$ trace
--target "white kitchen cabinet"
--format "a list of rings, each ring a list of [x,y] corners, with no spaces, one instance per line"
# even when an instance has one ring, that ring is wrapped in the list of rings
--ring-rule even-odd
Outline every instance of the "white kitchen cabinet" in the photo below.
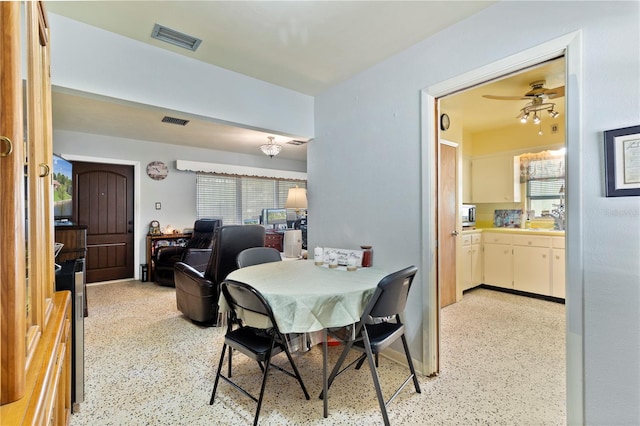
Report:
[[[461,258],[462,262],[462,266],[460,269],[461,275],[462,291],[469,289],[482,284],[483,278],[482,270],[483,268],[482,261],[481,232],[463,235],[462,242],[462,254]]]
[[[513,289],[513,272],[512,241],[512,235],[499,233],[484,233],[483,238],[484,242],[483,249],[484,278],[483,283],[494,286]]]
[[[473,203],[491,203],[520,202],[521,198],[520,192],[519,173],[519,158],[508,155],[493,156],[474,158],[471,162],[471,197]]]
[[[565,263],[565,239],[558,237],[552,237],[552,244],[551,265],[552,270],[551,289],[551,296],[565,299],[566,294]]]
[[[467,156],[463,156],[462,165],[462,203],[472,203],[473,201],[471,195],[471,184],[472,180],[471,173],[471,157]]]
[[[475,287],[483,283],[483,260],[482,241],[482,233],[475,233],[471,235],[472,239],[471,244],[471,252],[470,256],[471,260],[471,287]]]
[[[462,291],[466,290],[473,287],[472,282],[472,269],[471,260],[472,256],[471,251],[471,244],[466,245],[465,246],[463,242],[462,251],[462,267],[459,269],[461,273],[461,277]]]
[[[509,233],[486,231],[482,233],[484,263],[484,284],[552,297],[565,298],[565,255],[564,250],[565,238],[546,235],[540,235],[529,231]]]
[[[550,272],[551,274],[550,252],[551,240],[549,236],[527,235],[513,235],[513,242],[514,289],[527,292],[545,295],[551,295]]]
[[[550,282],[550,273],[549,248],[539,247],[529,247],[513,245],[513,252],[514,284],[514,289],[543,295],[551,295]]]

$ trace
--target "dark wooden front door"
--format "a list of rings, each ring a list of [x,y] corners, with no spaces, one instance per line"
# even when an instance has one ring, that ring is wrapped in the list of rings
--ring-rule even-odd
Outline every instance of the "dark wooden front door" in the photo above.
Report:
[[[86,274],[87,282],[95,282],[130,278],[134,277],[133,258],[133,231],[134,227],[133,216],[134,211],[133,204],[133,166],[79,162],[73,162],[75,197],[75,223],[87,226],[87,239]]]

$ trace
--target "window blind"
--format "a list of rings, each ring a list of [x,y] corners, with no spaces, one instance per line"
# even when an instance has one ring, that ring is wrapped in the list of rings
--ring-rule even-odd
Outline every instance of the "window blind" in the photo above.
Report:
[[[287,198],[289,189],[298,186],[306,189],[306,180],[293,180],[239,176],[231,176],[206,173],[196,173],[196,212],[197,218],[223,218],[223,224],[243,224],[247,221],[258,220],[263,208],[283,208]],[[288,220],[295,220],[295,211],[288,213]]]
[[[564,189],[564,179],[565,171],[564,156],[560,157],[552,157],[533,159],[529,160],[528,165],[528,173],[527,196],[532,199],[558,199],[560,191]]]

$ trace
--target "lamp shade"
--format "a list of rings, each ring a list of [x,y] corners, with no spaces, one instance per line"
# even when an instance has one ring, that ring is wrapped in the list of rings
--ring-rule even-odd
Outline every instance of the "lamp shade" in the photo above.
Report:
[[[306,188],[300,188],[297,186],[294,188],[290,188],[289,190],[287,199],[285,204],[285,208],[300,209],[307,209],[307,205]]]

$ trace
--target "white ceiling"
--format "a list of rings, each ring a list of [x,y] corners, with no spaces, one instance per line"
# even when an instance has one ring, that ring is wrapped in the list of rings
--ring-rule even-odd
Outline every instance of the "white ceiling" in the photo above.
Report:
[[[491,5],[493,1],[175,1],[46,1],[47,12],[58,14],[162,48],[174,53],[189,56],[243,74],[306,94],[315,95],[340,82]],[[145,105],[136,105],[119,100],[54,88],[53,101],[53,128],[82,132],[255,154],[270,134],[224,125],[203,117],[188,116],[183,113]],[[150,38],[155,22],[204,40],[197,51],[193,52]],[[301,160],[306,160],[306,145],[296,146],[286,144],[280,157]],[[186,127],[168,125],[159,121],[165,114],[191,120]],[[528,91],[527,82],[523,87],[504,89],[509,94],[520,94]],[[292,138],[276,135],[276,142],[285,143]],[[508,117],[516,117],[518,108],[513,111]],[[494,103],[513,104],[510,102],[490,101]]]

